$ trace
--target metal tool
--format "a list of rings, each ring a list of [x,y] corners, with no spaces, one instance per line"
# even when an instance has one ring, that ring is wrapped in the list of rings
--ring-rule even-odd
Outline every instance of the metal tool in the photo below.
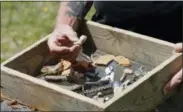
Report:
[[[66,76],[46,76],[43,78],[47,81],[67,81],[68,79],[68,77]]]
[[[110,84],[96,88],[91,88],[93,89],[89,90],[84,91],[84,93],[86,96],[90,96],[91,97],[95,95],[96,93],[101,92],[105,90],[112,89],[112,85]]]
[[[85,85],[98,85],[109,84],[110,80],[109,79],[107,80],[99,80],[95,82],[85,82]]]

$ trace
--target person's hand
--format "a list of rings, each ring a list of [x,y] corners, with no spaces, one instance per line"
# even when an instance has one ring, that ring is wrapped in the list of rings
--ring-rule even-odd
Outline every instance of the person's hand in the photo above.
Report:
[[[50,51],[55,57],[56,58],[61,58],[66,59],[72,62],[75,61],[75,60],[78,55],[80,49],[80,45],[74,45],[74,42],[78,41],[78,38],[76,33],[70,26],[66,25],[62,25],[59,29],[59,31],[57,30],[53,31],[50,36],[47,43]]]
[[[170,92],[181,83],[183,78],[181,77],[183,77],[182,73],[182,69],[177,73],[176,73],[170,81],[165,85],[164,92],[166,93]],[[176,44],[175,48],[176,52],[182,52],[183,51],[182,44],[183,43],[180,43]]]

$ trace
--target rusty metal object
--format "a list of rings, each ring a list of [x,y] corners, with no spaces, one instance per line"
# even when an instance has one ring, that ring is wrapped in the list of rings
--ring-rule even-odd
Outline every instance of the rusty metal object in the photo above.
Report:
[[[128,74],[132,74],[133,72],[134,71],[128,68],[125,68],[124,71],[124,73]]]
[[[86,72],[91,69],[95,68],[92,64],[91,62],[81,61],[76,61],[72,66],[72,68],[76,71],[83,73]]]
[[[13,100],[13,101],[8,102],[8,106],[17,105],[18,103],[18,101],[17,100]]]
[[[89,90],[84,91],[84,94],[87,96],[94,96],[97,92],[101,92],[105,90],[112,89],[112,85],[110,84],[96,88],[93,88]]]
[[[43,78],[47,81],[67,81],[68,79],[68,77],[66,76],[46,76]]]
[[[109,101],[109,97],[105,97],[103,102],[105,103],[105,102]]]

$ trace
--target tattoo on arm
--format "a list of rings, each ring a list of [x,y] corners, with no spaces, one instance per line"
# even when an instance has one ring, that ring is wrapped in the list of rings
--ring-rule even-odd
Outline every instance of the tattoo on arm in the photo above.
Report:
[[[92,2],[90,1],[70,1],[72,2],[68,2],[67,5],[70,9],[71,10],[66,11],[66,13],[67,15],[72,17],[76,17],[80,19],[82,19],[86,14],[89,10],[92,4]]]

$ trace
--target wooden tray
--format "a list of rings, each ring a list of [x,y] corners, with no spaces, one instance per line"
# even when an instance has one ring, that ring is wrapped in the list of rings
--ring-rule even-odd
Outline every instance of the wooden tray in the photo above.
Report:
[[[11,98],[19,100],[26,104],[30,105],[35,108],[46,111],[64,111],[68,110],[73,111],[146,111],[150,110],[160,103],[169,95],[165,96],[162,90],[166,82],[171,78],[173,73],[177,72],[182,66],[182,53],[172,53],[174,44],[143,35],[121,29],[99,24],[91,21],[86,21],[80,29],[79,34],[84,34],[91,38],[88,39],[83,48],[85,53],[89,54],[93,53],[97,49],[103,51],[109,54],[117,55],[121,55],[129,58],[143,64],[150,66],[154,68],[150,72],[127,88],[118,96],[114,97],[106,103],[102,103],[76,93],[54,84],[49,83],[43,80],[36,78],[42,66],[45,64],[53,62],[52,58],[49,54],[47,43],[48,36],[42,39],[37,42],[11,58],[1,64],[1,91],[5,94]]]

